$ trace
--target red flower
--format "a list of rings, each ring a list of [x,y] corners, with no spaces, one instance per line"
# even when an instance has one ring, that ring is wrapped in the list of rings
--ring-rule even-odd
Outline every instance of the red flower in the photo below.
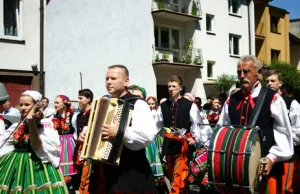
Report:
[[[191,183],[193,183],[195,181],[195,177],[193,175],[189,175],[188,177],[188,181]]]
[[[193,167],[191,171],[193,172],[191,173],[198,174],[200,173],[200,169],[196,167]]]
[[[207,186],[208,184],[208,177],[204,177],[204,178],[201,183],[202,185]]]

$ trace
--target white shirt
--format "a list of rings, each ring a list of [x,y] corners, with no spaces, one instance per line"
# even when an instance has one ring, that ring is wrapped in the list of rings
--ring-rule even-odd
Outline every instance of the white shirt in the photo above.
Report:
[[[42,162],[46,163],[51,162],[54,167],[58,167],[59,166],[60,158],[60,152],[61,148],[60,143],[59,136],[56,130],[54,129],[53,124],[50,119],[42,119],[40,124],[44,127],[38,129],[38,134],[42,142],[42,147],[39,151],[35,151],[36,155],[40,158]],[[0,135],[0,147],[4,142],[4,146],[0,149],[0,158],[9,153],[13,151],[15,148],[13,144],[13,135],[10,134],[14,132],[14,131],[18,124],[19,123],[15,123],[9,127],[4,133]]]
[[[55,109],[52,108],[48,106],[47,108],[43,110],[43,114],[45,118],[53,118],[53,116],[55,113],[56,112]]]
[[[13,116],[20,117],[20,111],[17,109],[12,107],[7,110],[2,112],[3,115],[8,115]]]
[[[274,120],[273,125],[274,136],[275,140],[275,144],[271,147],[267,156],[269,158],[273,161],[284,161],[290,159],[292,156],[294,151],[293,146],[292,132],[290,122],[288,116],[288,111],[285,102],[280,94],[276,93],[273,98],[272,102],[270,106],[271,116]],[[228,107],[228,103],[225,103],[222,110],[219,120],[218,125],[230,125],[231,123],[229,116]],[[257,97],[262,87],[259,82],[258,86],[253,88],[251,93],[251,97],[253,98]]]
[[[137,100],[134,106],[134,111],[133,109],[132,115],[131,126],[127,127],[125,131],[124,141],[124,145],[128,148],[132,150],[139,150],[146,147],[151,144],[156,135],[155,120],[154,122],[153,116],[149,107],[149,106],[145,101],[141,100]]]
[[[292,132],[294,143],[295,146],[300,145],[300,104],[295,100],[293,100],[291,104],[289,112],[289,116],[291,124]]]
[[[201,125],[207,123],[204,123],[200,115],[200,113],[198,107],[193,103],[189,112],[190,116],[191,127],[190,132],[192,136],[196,138],[196,142],[205,143],[208,141],[212,134],[212,130],[211,130],[210,126],[206,125]],[[158,133],[159,131],[161,135],[164,136],[164,129],[161,129],[164,127],[163,116],[162,111],[160,106],[158,110],[157,109],[156,124],[156,129]]]

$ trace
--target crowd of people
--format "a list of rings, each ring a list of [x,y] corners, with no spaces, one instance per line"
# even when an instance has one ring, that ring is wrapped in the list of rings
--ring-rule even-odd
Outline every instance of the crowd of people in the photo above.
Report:
[[[97,193],[120,194],[189,193],[189,182],[193,182],[196,173],[193,169],[194,165],[201,165],[194,162],[195,157],[206,152],[210,143],[210,139],[215,129],[220,126],[248,126],[256,110],[255,106],[259,102],[260,95],[265,94],[255,126],[259,126],[262,132],[262,145],[265,149],[261,156],[267,160],[266,164],[260,166],[260,172],[267,180],[260,185],[259,193],[292,193],[300,190],[296,182],[300,180],[299,166],[300,142],[300,105],[287,91],[286,83],[282,83],[282,75],[275,70],[271,70],[263,76],[259,62],[254,56],[247,55],[240,59],[237,66],[237,71],[240,87],[232,91],[228,98],[227,93],[222,93],[217,97],[210,97],[207,103],[202,106],[202,100],[191,93],[182,93],[184,85],[182,78],[177,75],[170,76],[167,81],[169,97],[159,101],[153,96],[148,96],[145,88],[135,85],[129,85],[129,73],[127,67],[120,65],[113,65],[108,68],[105,81],[107,92],[106,98],[117,98],[132,103],[133,109],[130,125],[126,129],[122,140],[124,145],[120,157],[120,163],[117,167],[85,159],[80,157],[87,131],[94,95],[90,89],[79,90],[78,95],[79,111],[74,111],[69,97],[63,94],[58,94],[54,101],[54,108],[49,107],[49,99],[42,96],[39,92],[30,90],[24,91],[20,97],[19,111],[11,107],[5,86],[0,83],[0,104],[4,110],[1,115],[11,115],[20,118],[19,122],[8,125],[0,114],[0,193],[25,193],[29,191],[47,193],[74,193],[78,192],[82,194]],[[114,141],[118,135],[119,123],[113,119],[113,123],[103,124],[101,129],[102,141]],[[203,170],[203,174],[199,183],[200,192],[216,193],[209,186],[207,171]],[[262,77],[265,81],[265,87],[260,82]]]

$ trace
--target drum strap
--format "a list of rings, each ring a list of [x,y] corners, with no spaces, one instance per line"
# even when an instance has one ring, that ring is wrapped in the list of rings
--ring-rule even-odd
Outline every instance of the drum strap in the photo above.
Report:
[[[249,120],[248,126],[251,128],[255,126],[258,118],[261,111],[262,106],[266,96],[267,92],[267,88],[263,87],[262,87],[260,92],[258,96],[255,104],[254,109]]]

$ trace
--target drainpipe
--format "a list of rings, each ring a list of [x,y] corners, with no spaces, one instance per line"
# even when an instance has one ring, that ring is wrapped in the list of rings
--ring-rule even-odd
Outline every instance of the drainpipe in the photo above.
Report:
[[[248,6],[248,26],[249,40],[249,54],[252,55],[251,48],[252,47],[251,40],[251,30],[250,15],[250,6],[251,0],[247,0]]]
[[[42,95],[46,95],[45,94],[44,88],[45,90],[44,83],[44,50],[44,0],[40,0],[40,81],[39,79],[40,85],[40,92]]]

